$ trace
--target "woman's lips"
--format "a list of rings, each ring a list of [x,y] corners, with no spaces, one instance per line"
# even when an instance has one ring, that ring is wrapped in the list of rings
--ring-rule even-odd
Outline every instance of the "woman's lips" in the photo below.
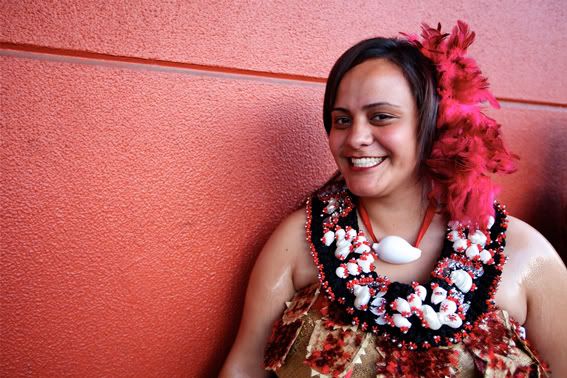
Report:
[[[348,159],[352,169],[356,171],[365,170],[376,167],[382,163],[387,157],[363,157],[359,158],[351,157]]]

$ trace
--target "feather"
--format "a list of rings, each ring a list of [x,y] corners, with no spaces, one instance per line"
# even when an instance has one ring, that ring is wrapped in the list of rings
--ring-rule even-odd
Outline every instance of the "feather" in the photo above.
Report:
[[[489,89],[488,80],[482,74],[475,60],[467,56],[467,50],[475,39],[475,34],[465,22],[459,20],[450,34],[443,33],[440,24],[433,28],[426,24],[422,24],[421,41],[416,35],[406,35],[407,39],[421,50],[423,54],[435,63],[438,76],[438,93],[440,97],[437,125],[437,137],[433,144],[432,151],[426,162],[433,183],[430,197],[445,205],[451,219],[470,224],[473,228],[480,224],[484,224],[489,216],[493,216],[493,201],[499,189],[488,176],[494,173],[507,174],[515,171],[518,157],[507,150],[500,135],[500,125],[481,111],[481,104],[486,103],[495,108],[499,108],[498,102]]]

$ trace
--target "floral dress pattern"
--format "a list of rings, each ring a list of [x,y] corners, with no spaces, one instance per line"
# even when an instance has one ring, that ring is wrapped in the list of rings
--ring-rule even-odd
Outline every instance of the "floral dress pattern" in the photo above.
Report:
[[[395,377],[498,376],[506,377],[543,376],[549,373],[545,365],[523,337],[523,329],[503,311],[495,307],[493,299],[505,261],[504,251],[507,222],[505,207],[495,203],[495,214],[484,227],[469,228],[457,222],[450,222],[442,251],[428,282],[407,284],[394,282],[374,271],[376,256],[357,221],[356,200],[342,181],[323,188],[307,201],[306,235],[318,273],[319,282],[300,290],[292,299],[282,318],[276,322],[266,349],[264,365],[279,376]]]

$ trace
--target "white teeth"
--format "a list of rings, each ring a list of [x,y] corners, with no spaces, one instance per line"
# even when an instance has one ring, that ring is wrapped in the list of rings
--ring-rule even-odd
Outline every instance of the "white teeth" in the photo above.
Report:
[[[385,158],[384,157],[372,158],[364,157],[366,158],[351,158],[350,160],[354,167],[371,167],[377,165],[382,162]]]

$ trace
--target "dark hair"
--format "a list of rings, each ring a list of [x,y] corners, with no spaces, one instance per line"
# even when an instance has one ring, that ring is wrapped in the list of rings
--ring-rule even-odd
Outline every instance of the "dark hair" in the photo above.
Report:
[[[437,85],[435,64],[420,52],[418,48],[406,40],[393,38],[379,38],[364,40],[350,48],[338,59],[330,72],[325,91],[323,110],[323,122],[328,135],[332,126],[332,120],[331,113],[334,106],[339,85],[345,74],[355,66],[367,60],[380,58],[385,59],[400,67],[413,92],[418,112],[418,153],[420,170],[423,174],[425,160],[429,157],[434,139],[439,99],[436,91]]]

